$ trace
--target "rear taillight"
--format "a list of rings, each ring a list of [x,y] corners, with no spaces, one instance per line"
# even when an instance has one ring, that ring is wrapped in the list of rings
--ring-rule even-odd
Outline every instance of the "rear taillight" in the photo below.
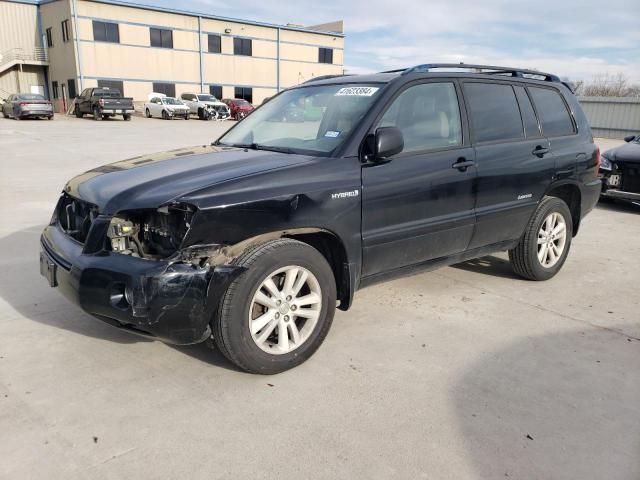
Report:
[[[19,105],[22,106],[26,105],[29,103],[27,102],[19,102]]]
[[[595,154],[596,160],[596,175],[599,175],[599,170],[601,163],[601,155],[599,146],[596,146],[596,150]]]
[[[100,98],[98,101],[98,102],[101,107],[105,107],[104,106],[105,103],[103,98]]]

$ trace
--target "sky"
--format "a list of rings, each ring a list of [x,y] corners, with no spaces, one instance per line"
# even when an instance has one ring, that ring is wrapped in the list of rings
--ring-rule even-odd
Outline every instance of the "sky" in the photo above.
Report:
[[[539,0],[526,2],[502,0],[303,0],[288,1],[268,0],[182,0],[178,2],[167,0],[132,0],[137,2],[230,17],[282,24],[291,23],[310,25],[343,19],[345,23],[345,68],[348,73],[364,73],[411,66],[422,63],[481,63],[542,70],[572,80],[591,80],[596,76],[623,74],[633,83],[640,83],[640,0]]]

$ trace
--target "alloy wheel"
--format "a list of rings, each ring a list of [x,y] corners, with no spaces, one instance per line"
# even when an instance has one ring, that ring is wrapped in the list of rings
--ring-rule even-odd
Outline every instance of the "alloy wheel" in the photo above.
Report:
[[[559,261],[565,248],[566,242],[566,225],[564,217],[559,212],[551,212],[545,219],[542,224],[538,233],[537,248],[537,256],[541,265],[546,268],[551,268]]]
[[[249,326],[252,338],[256,345],[262,350],[268,353],[278,355],[289,353],[298,348],[308,340],[314,331],[320,317],[322,304],[322,293],[318,279],[308,270],[299,266],[292,265],[278,269],[267,276],[262,282],[256,291],[251,302],[249,312]]]

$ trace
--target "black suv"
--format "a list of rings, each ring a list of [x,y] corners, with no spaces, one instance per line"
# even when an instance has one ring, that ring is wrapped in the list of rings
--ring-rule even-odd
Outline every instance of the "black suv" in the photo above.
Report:
[[[583,217],[596,205],[600,191],[599,152],[580,106],[568,87],[552,74],[499,67],[471,65],[430,64],[372,75],[320,78],[280,93],[209,145],[132,158],[89,171],[69,181],[41,238],[41,271],[51,284],[93,316],[128,330],[178,344],[192,344],[211,338],[226,357],[245,371],[275,374],[304,362],[320,346],[332,323],[335,307],[347,311],[358,288],[395,276],[463,261],[507,250],[516,273],[530,280],[545,280],[555,275],[563,265]],[[282,112],[301,110],[300,122],[288,122]]]

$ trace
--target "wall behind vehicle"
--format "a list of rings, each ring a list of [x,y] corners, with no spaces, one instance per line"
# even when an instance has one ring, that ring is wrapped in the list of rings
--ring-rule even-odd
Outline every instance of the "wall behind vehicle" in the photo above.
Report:
[[[621,139],[628,135],[640,133],[640,98],[628,97],[577,97],[593,131],[593,135],[597,137]]]
[[[46,53],[43,47],[38,26],[38,5],[6,1],[0,1],[0,98],[5,98],[12,94],[20,92],[31,92],[31,86],[45,86],[44,69],[46,65]],[[22,65],[15,63],[19,57]]]
[[[235,87],[252,88],[253,103],[260,104],[263,99],[277,93],[279,72],[281,89],[300,83],[315,76],[342,73],[344,40],[340,33],[330,34],[323,32],[288,30],[284,27],[257,25],[247,22],[200,17],[195,14],[186,14],[83,0],[77,0],[79,41],[85,87],[96,85],[98,79],[123,81],[124,95],[133,97],[135,101],[143,102],[151,91],[153,82],[175,83],[177,96],[186,92],[201,92],[209,93],[209,85],[222,86],[224,97],[235,97]],[[119,43],[96,41],[93,36],[93,20],[118,23]],[[173,48],[151,47],[149,28],[167,29],[172,31]],[[235,55],[234,50],[234,37],[251,39],[251,55]],[[208,52],[208,34],[221,36],[221,52]],[[319,63],[319,48],[333,48],[333,64]],[[202,72],[200,65],[200,48],[202,48]]]
[[[43,32],[51,27],[53,46],[48,49],[50,66],[49,71],[50,88],[55,81],[58,85],[57,96],[55,91],[51,90],[51,96],[56,112],[60,112],[69,107],[73,100],[70,95],[69,80],[75,81],[76,94],[80,94],[80,87],[78,75],[78,66],[76,62],[75,41],[71,0],[60,0],[40,5],[42,28]],[[61,23],[66,20],[69,22],[69,33],[70,37],[67,41],[63,41],[63,37]]]

